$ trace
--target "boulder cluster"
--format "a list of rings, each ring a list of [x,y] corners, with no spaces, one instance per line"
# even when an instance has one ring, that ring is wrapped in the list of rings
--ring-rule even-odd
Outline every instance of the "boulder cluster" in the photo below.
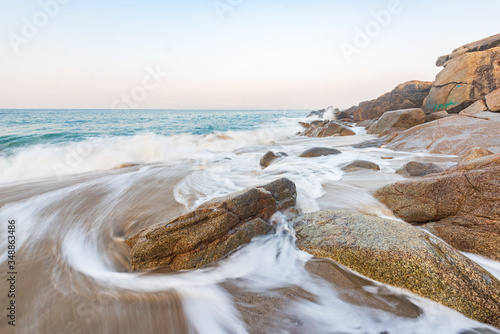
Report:
[[[295,183],[285,178],[210,201],[183,215],[150,227],[132,236],[126,241],[131,249],[130,257],[134,271],[161,268],[175,270],[200,268],[224,257],[257,236],[270,233],[275,229],[271,217],[278,211],[288,210],[294,217],[292,222],[296,232],[296,244],[298,248],[317,257],[335,261],[371,279],[407,290],[456,310],[473,319],[500,328],[500,281],[484,269],[464,256],[460,251],[474,253],[500,262],[500,112],[500,34],[461,47],[438,59],[437,65],[444,67],[434,82],[409,81],[374,100],[367,101],[343,111],[331,107],[310,113],[314,121],[301,123],[305,130],[300,135],[311,137],[354,136],[353,124],[365,127],[368,133],[380,137],[353,146],[359,148],[384,146],[392,150],[429,152],[461,156],[460,161],[454,166],[445,170],[434,164],[414,161],[408,163],[395,172],[408,178],[376,190],[373,196],[388,207],[400,221],[358,214],[336,211],[324,211],[302,214],[294,208],[297,196]],[[343,153],[335,148],[314,147],[293,158],[285,153],[269,151],[259,161],[263,169],[282,159],[295,158],[315,158]],[[381,170],[378,165],[370,161],[356,160],[341,167],[345,173],[364,169]]]

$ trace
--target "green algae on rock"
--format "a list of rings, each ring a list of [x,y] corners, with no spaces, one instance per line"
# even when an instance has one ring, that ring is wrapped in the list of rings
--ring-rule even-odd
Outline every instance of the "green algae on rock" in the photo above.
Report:
[[[329,258],[379,282],[406,289],[418,295],[432,300],[454,309],[471,318],[500,328],[500,283],[495,277],[439,239],[422,230],[405,223],[371,216],[335,211],[322,211],[303,215],[293,219],[297,237],[296,244],[300,249],[318,257]]]

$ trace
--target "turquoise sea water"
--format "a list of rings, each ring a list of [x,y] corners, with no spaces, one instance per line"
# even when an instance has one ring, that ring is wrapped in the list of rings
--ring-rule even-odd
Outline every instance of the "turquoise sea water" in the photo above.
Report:
[[[29,109],[7,110],[0,110],[0,154],[10,154],[12,150],[38,144],[56,144],[79,141],[91,138],[117,136],[131,136],[144,133],[153,133],[159,135],[167,136],[184,133],[196,135],[203,135],[216,132],[250,130],[255,129],[265,123],[269,123],[283,118],[304,117],[308,111],[300,110],[287,111],[279,110],[137,110],[45,110]]]

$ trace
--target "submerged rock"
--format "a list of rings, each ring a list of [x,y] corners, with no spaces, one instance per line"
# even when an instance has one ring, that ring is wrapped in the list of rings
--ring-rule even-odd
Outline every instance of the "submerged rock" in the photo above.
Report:
[[[366,148],[378,148],[382,146],[384,144],[385,140],[386,139],[381,138],[379,139],[375,139],[364,141],[360,143],[352,145],[353,148],[361,149]]]
[[[341,168],[343,171],[347,172],[351,172],[363,169],[365,169],[380,170],[380,166],[375,163],[369,161],[361,160],[356,160],[352,162]]]
[[[433,163],[426,163],[414,161],[411,161],[396,171],[396,173],[401,175],[408,176],[424,176],[430,174],[443,172],[442,168]]]
[[[282,178],[266,185],[246,189],[236,193],[210,201],[192,211],[173,219],[150,227],[134,235],[126,241],[131,248],[131,258],[133,270],[150,269],[165,267],[175,270],[198,268],[222,258],[240,246],[249,242],[253,237],[271,232],[274,227],[267,222],[276,211],[286,209],[295,205],[296,197],[295,184],[288,179]]]
[[[273,161],[282,157],[289,156],[284,152],[279,152],[275,154],[274,152],[270,151],[267,152],[267,153],[262,156],[259,163],[263,168],[267,168],[268,166],[272,164]]]
[[[319,147],[314,147],[303,152],[299,157],[302,157],[309,158],[322,156],[331,155],[341,154],[342,152],[338,150],[333,148]]]
[[[426,116],[422,109],[418,108],[409,109],[389,111],[384,113],[377,122],[370,126],[368,130],[368,134],[379,134],[391,128],[397,128],[408,129],[417,125],[421,124],[425,122]]]
[[[347,117],[352,116],[355,121],[361,121],[378,118],[388,111],[399,110],[413,108],[420,108],[423,102],[432,86],[432,82],[414,81],[410,81],[399,85],[390,92],[387,93],[374,100],[362,102],[357,106],[352,107],[340,114],[340,117]]]
[[[460,312],[471,318],[500,328],[500,283],[495,277],[439,239],[411,225],[391,220],[357,214],[334,211],[322,211],[299,216],[294,221],[297,238],[296,244],[300,249],[318,257],[329,258],[370,278],[383,283],[406,289],[418,295],[435,301]]]

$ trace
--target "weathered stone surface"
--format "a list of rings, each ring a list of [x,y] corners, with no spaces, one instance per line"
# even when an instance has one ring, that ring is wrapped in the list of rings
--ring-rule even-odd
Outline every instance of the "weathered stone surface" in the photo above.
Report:
[[[331,148],[319,147],[314,147],[303,152],[300,156],[301,157],[309,158],[322,156],[331,155],[341,154],[342,152],[336,149]]]
[[[414,126],[424,123],[426,118],[426,115],[421,108],[416,108],[414,109],[410,109],[389,111],[384,113],[377,122],[374,123],[369,129],[367,134],[379,134],[391,128],[399,128],[408,129]]]
[[[300,249],[318,257],[329,258],[342,264],[376,281],[406,289],[416,294],[442,304],[456,310],[473,319],[495,326],[500,328],[500,282],[493,276],[445,243],[425,232],[408,224],[376,217],[335,211],[324,211],[299,216],[294,221],[297,238],[296,244]]]
[[[364,141],[360,143],[352,145],[353,148],[363,149],[364,148],[372,148],[372,147],[376,148],[381,147],[384,143],[385,139],[379,138],[381,139],[375,139]]]
[[[236,193],[207,202],[198,208],[174,219],[152,226],[138,233],[127,240],[127,244],[131,247],[131,258],[133,270],[150,269],[165,267],[175,270],[197,268],[210,263],[223,257],[236,248],[248,242],[255,236],[268,233],[274,228],[266,221],[278,210],[289,208],[295,204],[296,196],[296,191],[294,183],[287,179],[282,178],[266,185],[247,189]]]
[[[429,122],[444,118],[451,116],[452,115],[448,114],[445,110],[441,110],[443,111],[434,112],[430,114],[427,115],[425,121],[426,123]]]
[[[343,171],[347,172],[351,172],[356,171],[361,169],[365,169],[380,170],[380,166],[375,163],[369,161],[361,160],[356,160],[352,162],[341,168]]]
[[[471,160],[467,161],[462,161],[458,163],[455,167],[449,169],[448,172],[452,172],[458,169],[463,171],[483,169],[483,168],[496,167],[500,166],[500,153],[497,154],[489,155]]]
[[[427,176],[421,179],[391,184],[379,189],[374,193],[374,197],[391,209],[395,215],[408,222],[421,223],[431,222],[432,232],[458,249],[471,252],[495,259],[500,261],[500,154],[468,161],[457,167],[438,174]]]
[[[488,94],[485,98],[488,109],[493,112],[499,112],[500,110],[500,88]]]
[[[428,113],[441,110],[445,110],[449,113],[458,113],[471,105],[476,101],[482,99],[488,94],[496,89],[500,88],[500,47],[497,47],[478,52],[469,52],[455,57],[447,62],[445,68],[438,74],[430,92],[423,105],[423,109]]]
[[[419,179],[391,184],[377,190],[373,195],[380,201],[392,209],[397,216],[409,222],[426,222],[439,220],[452,216],[470,215],[500,220],[500,189],[498,185],[500,181],[500,167],[494,167],[477,170],[462,171],[460,170],[429,176]]]
[[[433,163],[426,163],[414,161],[410,161],[402,167],[395,172],[400,175],[409,176],[424,176],[430,174],[443,172],[442,168]]]
[[[461,251],[478,254],[500,262],[500,247],[498,247],[500,231],[500,221],[496,221],[476,216],[464,215],[466,216],[455,216],[446,218],[437,222],[433,222],[422,225],[423,228],[444,240],[453,247]]]
[[[466,162],[486,156],[491,155],[494,153],[486,149],[478,147],[477,147],[470,150],[466,153],[462,157],[459,162],[458,165],[460,165]]]
[[[475,102],[470,106],[466,108],[459,113],[461,115],[468,116],[472,116],[478,113],[480,113],[488,110],[488,109],[484,101],[483,100],[479,100]]]
[[[467,44],[460,47],[454,50],[452,54],[439,57],[438,61],[436,62],[436,66],[440,67],[444,65],[448,61],[469,52],[474,52],[481,51],[493,48],[500,46],[500,34],[497,34],[484,39]]]
[[[499,113],[484,112],[475,115],[474,117],[456,115],[432,122],[419,125],[407,130],[399,135],[391,141],[386,143],[387,148],[395,150],[408,151],[427,151],[432,153],[460,155],[475,147],[482,147],[496,153],[500,153],[500,117]]]
[[[374,100],[362,102],[357,106],[351,108],[341,113],[339,117],[347,117],[352,116],[355,121],[361,121],[369,119],[374,119],[382,116],[385,112],[389,111],[413,108],[420,108],[431,88],[433,82],[414,81],[410,81],[399,85],[393,90],[385,94]]]

